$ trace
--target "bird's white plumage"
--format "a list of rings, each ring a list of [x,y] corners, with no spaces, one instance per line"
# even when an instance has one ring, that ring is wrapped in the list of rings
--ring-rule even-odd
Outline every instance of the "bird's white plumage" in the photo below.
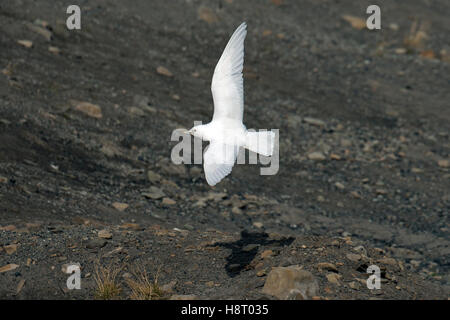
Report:
[[[242,122],[243,118],[244,93],[243,90],[243,77],[242,73],[244,60],[244,42],[247,32],[247,26],[244,21],[236,30],[231,37],[220,58],[216,66],[212,80],[211,89],[214,102],[214,111],[213,120],[217,120],[223,118],[228,118],[235,119]]]
[[[224,132],[228,127],[232,130],[236,127],[242,127],[244,98],[243,87],[243,77],[242,73],[244,60],[244,42],[247,32],[246,28],[247,26],[244,21],[236,30],[231,37],[220,58],[216,66],[212,80],[211,89],[214,102],[214,106],[213,123],[221,122],[221,126]],[[233,166],[236,159],[239,147],[211,140],[210,144],[204,154],[204,167],[206,179],[209,185],[215,185],[231,172]]]
[[[212,80],[211,89],[214,102],[214,113],[211,123],[194,127],[189,132],[194,135],[211,142],[204,153],[204,169],[206,179],[209,185],[214,186],[232,171],[240,147],[244,147],[252,151],[269,156],[273,153],[274,134],[266,132],[249,133],[243,123],[244,96],[243,83],[244,41],[247,33],[245,21],[234,32],[224,50],[216,66]]]
[[[213,186],[222,180],[226,176],[231,173],[233,166],[237,156],[239,147],[221,143],[217,141],[211,141],[204,153],[204,167],[206,180],[209,185]]]

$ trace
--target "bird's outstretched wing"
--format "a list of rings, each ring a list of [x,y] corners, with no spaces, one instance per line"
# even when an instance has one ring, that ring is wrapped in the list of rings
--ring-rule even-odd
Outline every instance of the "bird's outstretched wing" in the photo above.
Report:
[[[229,118],[238,120],[242,122],[243,116],[244,95],[243,90],[243,76],[242,74],[244,58],[244,42],[247,32],[246,28],[247,26],[244,21],[236,30],[231,37],[221,56],[220,60],[216,66],[212,80],[211,88],[214,102],[214,111],[213,120],[218,120],[222,118]]]
[[[237,157],[238,151],[239,146],[233,146],[221,143],[216,141],[212,141],[205,150],[204,155],[204,166],[205,176],[208,184],[212,186],[216,185],[219,182],[226,176],[231,173],[232,169]]]

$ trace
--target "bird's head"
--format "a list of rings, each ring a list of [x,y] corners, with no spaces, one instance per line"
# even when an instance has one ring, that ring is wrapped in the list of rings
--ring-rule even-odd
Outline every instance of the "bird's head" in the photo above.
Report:
[[[195,126],[186,132],[196,137],[197,137],[201,139],[205,139],[206,137],[206,129],[205,125],[199,125]]]

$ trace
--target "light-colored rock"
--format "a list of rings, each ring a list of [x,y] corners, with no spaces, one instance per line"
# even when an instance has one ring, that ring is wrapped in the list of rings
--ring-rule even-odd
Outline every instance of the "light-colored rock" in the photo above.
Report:
[[[160,189],[154,186],[151,186],[148,190],[148,191],[142,193],[143,197],[144,195],[145,197],[153,200],[157,200],[162,198],[165,197],[165,193]]]
[[[100,238],[107,239],[111,239],[112,237],[112,233],[105,229],[98,231],[98,237]]]
[[[343,15],[342,18],[349,23],[350,23],[351,26],[356,29],[361,30],[365,28],[366,28],[366,21],[363,19],[359,17],[348,15]]]
[[[318,270],[321,272],[322,270],[338,272],[337,268],[334,264],[326,262],[322,262],[324,263],[318,263],[317,266]]]
[[[450,166],[450,160],[444,159],[442,159],[438,161],[438,166],[444,168],[449,168]]]
[[[162,177],[157,173],[153,171],[149,170],[148,169],[147,176],[148,178],[151,183],[156,183],[160,181]]]
[[[175,205],[176,203],[176,201],[170,198],[166,197],[164,197],[162,201],[162,204],[168,206]]]
[[[339,285],[340,283],[339,281],[341,277],[341,275],[334,273],[330,273],[326,275],[326,277],[328,281],[329,282],[333,284]]]
[[[9,244],[11,245],[7,245],[3,247],[3,248],[7,254],[11,255],[12,254],[16,252],[17,250],[17,246],[18,248],[17,244]]]
[[[319,288],[318,283],[314,276],[309,272],[297,266],[292,266],[288,267],[274,267],[269,273],[262,292],[274,296],[281,300],[304,299],[310,299],[311,297],[316,296]]]
[[[25,279],[21,279],[18,284],[16,288],[15,296],[16,295],[18,295],[20,293],[24,286],[26,281]]]
[[[309,124],[312,125],[321,127],[325,126],[325,122],[322,120],[310,117],[305,117],[303,120],[304,122]]]
[[[261,258],[264,259],[268,258],[272,256],[273,256],[274,252],[271,250],[264,250],[261,254]]]
[[[120,211],[123,211],[125,210],[130,206],[126,203],[114,202],[112,205],[114,208]]]
[[[238,207],[236,206],[232,208],[232,213],[238,215],[240,215],[244,212]]]
[[[33,42],[29,40],[18,40],[17,43],[27,48],[29,48],[33,47]]]
[[[87,102],[77,102],[79,103],[74,102],[75,106],[75,109],[91,117],[99,119],[102,118],[102,111],[100,107],[101,106]]]
[[[168,68],[162,66],[158,66],[156,69],[156,72],[161,75],[168,77],[172,77],[173,75],[173,73],[167,69]]]
[[[380,259],[379,258],[378,262],[384,264],[395,266],[397,266],[397,260],[393,258],[388,257],[384,257]]]
[[[140,117],[146,116],[145,115],[144,109],[143,111],[142,109],[138,107],[133,106],[128,108],[128,112],[132,115]]]
[[[8,264],[2,267],[0,267],[0,273],[1,273],[14,270],[20,266],[16,264]]]
[[[344,190],[345,188],[344,184],[340,183],[341,182],[336,182],[335,185],[339,190]]]
[[[348,253],[346,256],[350,261],[356,262],[360,260],[361,260],[361,255],[359,254]]]
[[[53,46],[49,46],[48,49],[48,51],[54,54],[60,54],[60,49],[57,47]]]
[[[263,223],[259,222],[254,222],[253,225],[254,226],[257,228],[259,228],[259,229],[263,227]]]
[[[319,151],[315,151],[317,152],[312,152],[308,154],[308,159],[316,161],[322,161],[326,159],[325,155],[321,152]]]

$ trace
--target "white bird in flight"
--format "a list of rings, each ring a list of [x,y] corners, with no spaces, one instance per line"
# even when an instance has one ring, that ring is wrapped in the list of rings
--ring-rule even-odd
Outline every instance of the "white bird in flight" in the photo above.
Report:
[[[275,134],[271,131],[249,132],[243,123],[244,96],[243,83],[244,42],[247,32],[247,25],[244,21],[232,35],[216,66],[212,80],[211,88],[214,104],[214,112],[212,121],[207,124],[195,126],[187,132],[194,136],[210,142],[204,153],[204,168],[206,180],[209,185],[214,186],[230,173],[238,155],[239,147],[243,147],[265,156],[271,156],[273,152]]]

